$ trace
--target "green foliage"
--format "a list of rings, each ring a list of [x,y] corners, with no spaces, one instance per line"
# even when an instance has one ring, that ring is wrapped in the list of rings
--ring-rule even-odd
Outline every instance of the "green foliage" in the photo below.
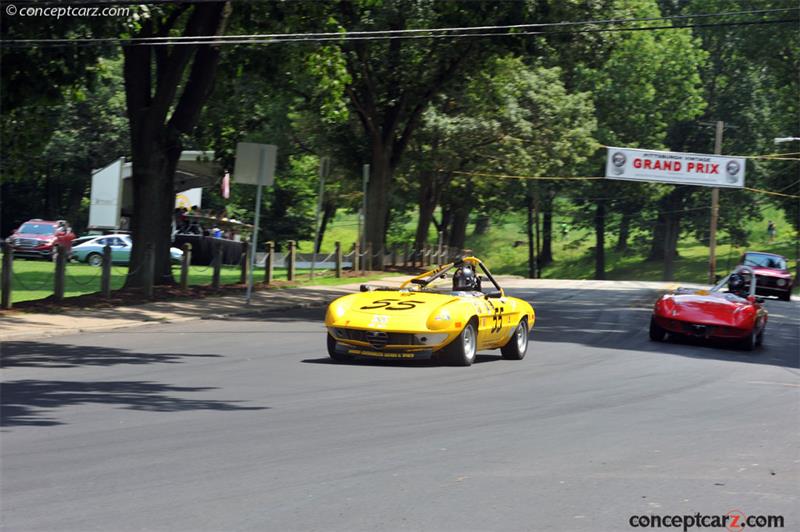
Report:
[[[264,229],[262,240],[273,240],[280,249],[289,240],[304,240],[313,238],[314,230],[314,215],[316,203],[318,176],[318,160],[315,156],[290,157],[287,169],[276,177],[275,185],[269,191],[267,195],[268,207],[262,211],[261,225]]]
[[[348,119],[349,113],[345,96],[345,87],[353,81],[347,70],[344,55],[339,47],[331,46],[323,46],[309,53],[306,63],[308,73],[316,79],[318,83],[313,95],[321,100],[319,112],[324,124],[342,122]]]
[[[88,195],[91,172],[130,152],[121,75],[121,62],[118,58],[100,59],[93,67],[95,78],[90,85],[65,89],[61,102],[46,107],[24,105],[2,114],[2,152],[3,196],[15,198],[13,202],[4,202],[2,226],[4,236],[20,223],[32,217],[54,218],[65,217],[81,232],[88,222],[88,207],[81,200]]]

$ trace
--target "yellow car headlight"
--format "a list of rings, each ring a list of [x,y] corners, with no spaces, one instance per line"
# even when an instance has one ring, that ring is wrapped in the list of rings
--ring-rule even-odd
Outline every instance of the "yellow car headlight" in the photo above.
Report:
[[[451,316],[447,310],[442,310],[434,317],[434,321],[449,321],[451,320]]]

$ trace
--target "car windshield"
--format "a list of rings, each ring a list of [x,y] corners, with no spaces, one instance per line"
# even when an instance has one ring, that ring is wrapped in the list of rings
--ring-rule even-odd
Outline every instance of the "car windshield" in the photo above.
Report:
[[[20,228],[18,232],[28,234],[36,234],[49,235],[55,233],[55,227],[50,224],[24,223]]]
[[[783,270],[787,269],[785,260],[781,257],[759,253],[746,253],[744,261],[745,265],[760,267],[779,269]]]

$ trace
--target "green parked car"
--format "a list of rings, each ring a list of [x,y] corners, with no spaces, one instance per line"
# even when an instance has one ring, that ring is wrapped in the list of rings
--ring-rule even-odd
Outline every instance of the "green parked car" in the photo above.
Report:
[[[103,249],[105,245],[110,245],[112,254],[112,262],[116,264],[128,264],[130,260],[130,254],[132,247],[132,242],[129,234],[111,234],[109,235],[98,235],[94,237],[83,237],[79,240],[84,240],[73,247],[72,250],[71,258],[79,262],[84,262],[93,266],[100,266],[102,262]],[[180,249],[174,247],[170,248],[171,260],[175,263],[180,263],[183,253]]]

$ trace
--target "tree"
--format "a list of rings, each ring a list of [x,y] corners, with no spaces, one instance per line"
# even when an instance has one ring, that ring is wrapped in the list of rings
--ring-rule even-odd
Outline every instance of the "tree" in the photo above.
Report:
[[[435,96],[473,71],[479,69],[484,59],[495,53],[499,46],[490,41],[479,42],[473,39],[431,38],[427,39],[389,39],[382,41],[344,40],[338,44],[351,81],[346,87],[346,94],[365,134],[371,168],[368,190],[367,239],[376,248],[384,245],[392,180],[412,137],[420,126],[423,114]],[[518,23],[529,19],[528,5],[523,3],[477,3],[417,2],[399,0],[391,3],[342,1],[335,4],[329,13],[334,29],[360,30],[377,29],[392,30],[468,26],[479,20],[485,24]]]
[[[139,287],[148,282],[144,265],[146,250],[150,247],[155,255],[154,283],[172,282],[169,251],[171,238],[170,232],[174,202],[174,172],[183,147],[183,136],[191,132],[211,91],[219,58],[219,47],[209,44],[163,45],[134,45],[124,47],[124,74],[132,153],[133,211],[131,226],[134,243],[126,286]],[[186,37],[222,35],[230,9],[227,1],[197,4],[183,4],[153,8],[132,36],[142,38],[162,37],[176,33]]]
[[[605,43],[607,48],[600,56],[604,60],[599,64],[578,65],[575,77],[577,86],[592,91],[597,112],[599,142],[605,145],[658,149],[667,147],[669,127],[695,118],[703,111],[705,103],[702,97],[700,71],[706,56],[688,30],[667,30],[663,31],[639,31],[611,35]],[[589,222],[595,231],[595,278],[605,278],[605,233],[608,225],[607,214],[614,206],[630,216],[622,218],[627,232],[634,219],[634,213],[642,213],[647,199],[663,195],[668,186],[599,182],[575,188],[576,195],[595,198],[594,215]],[[664,261],[671,261],[675,252],[679,232],[680,211],[666,208],[661,209],[666,221],[656,224],[657,228],[672,227],[668,234],[654,234],[653,244],[667,250]],[[658,17],[660,13],[655,0],[618,0],[613,3],[612,17]],[[603,175],[605,152],[600,152],[585,169],[591,175]],[[675,205],[677,200],[673,197],[662,204]],[[670,148],[676,148],[682,139],[675,139]],[[683,189],[667,193],[684,194]],[[651,225],[642,218],[642,226]]]

